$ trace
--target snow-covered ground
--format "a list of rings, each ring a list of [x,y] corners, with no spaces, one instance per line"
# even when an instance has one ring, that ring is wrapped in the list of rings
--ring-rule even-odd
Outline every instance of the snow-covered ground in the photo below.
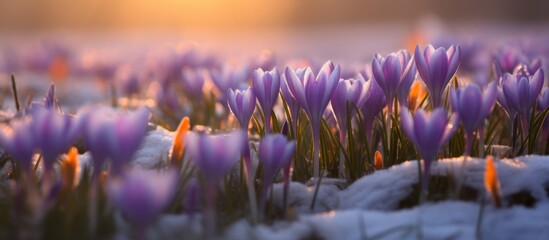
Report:
[[[412,185],[418,182],[417,161],[410,161],[363,177],[344,189],[340,189],[337,181],[326,179],[320,186],[315,208],[311,212],[310,207],[315,187],[296,182],[291,183],[288,203],[297,216],[294,221],[279,221],[269,225],[262,224],[253,226],[248,220],[240,220],[231,225],[220,235],[221,239],[414,239],[420,237],[424,239],[526,239],[549,239],[549,200],[547,188],[549,188],[549,156],[524,156],[513,159],[496,159],[496,166],[501,184],[503,208],[494,208],[484,190],[484,179],[485,159],[469,158],[463,166],[463,158],[443,159],[433,163],[431,175],[452,176],[458,181],[463,178],[463,185],[475,191],[475,198],[470,201],[448,200],[437,202],[429,202],[408,208],[400,208],[399,203],[413,192]],[[181,213],[181,215],[163,215],[149,232],[150,237],[165,239],[188,237],[199,237],[202,230],[200,216],[190,217]],[[135,156],[135,163],[146,168],[154,167],[159,153],[167,153],[174,133],[158,128],[149,132],[141,148]],[[282,206],[282,184],[275,184],[273,191],[273,204]],[[123,229],[116,238],[127,239]]]

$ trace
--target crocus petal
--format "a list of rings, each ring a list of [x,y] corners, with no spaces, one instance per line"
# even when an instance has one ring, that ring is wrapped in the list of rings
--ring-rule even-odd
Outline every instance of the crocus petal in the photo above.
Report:
[[[459,115],[467,132],[470,133],[477,129],[482,119],[482,94],[479,88],[475,85],[471,84],[460,91],[460,95],[459,104],[460,108]]]
[[[490,115],[495,104],[497,92],[497,86],[495,82],[491,82],[485,89],[482,94],[482,103],[481,112],[483,116],[481,117],[485,118],[489,116]]]
[[[517,107],[520,113],[524,115],[530,114],[528,113],[529,107],[529,103],[528,101],[530,97],[530,87],[528,79],[526,77],[522,77],[519,81],[516,89],[517,95]]]
[[[448,57],[448,70],[447,74],[446,79],[451,79],[456,72],[458,68],[461,58],[461,50],[459,45],[456,47],[452,46],[448,49],[447,53]]]
[[[538,69],[535,73],[531,78],[529,82],[530,95],[529,104],[533,106],[533,105],[541,92],[543,86],[544,80],[544,73],[543,69]]]
[[[382,68],[378,58],[374,58],[372,62],[372,72],[375,78],[374,78],[375,80],[382,89],[386,89],[387,87],[385,83],[386,82],[384,76]]]
[[[304,109],[308,109],[307,101],[306,98],[305,94],[304,83],[296,74],[297,73],[288,67],[287,66],[285,72],[286,82],[288,87],[292,95],[301,106]],[[306,77],[303,81],[307,79]]]
[[[417,69],[419,73],[425,82],[431,82],[427,79],[424,79],[429,76],[429,68],[426,61],[425,56],[418,45],[416,45],[414,56],[415,63],[417,67]]]
[[[411,114],[408,109],[404,106],[401,106],[400,119],[401,124],[402,128],[407,135],[416,146],[417,144],[417,140],[415,136],[414,124],[414,120]]]
[[[459,120],[459,116],[456,114],[452,114],[450,118],[447,122],[448,122],[445,129],[441,141],[440,139],[440,143],[439,147],[441,147],[446,144],[455,133],[457,130],[457,124]]]

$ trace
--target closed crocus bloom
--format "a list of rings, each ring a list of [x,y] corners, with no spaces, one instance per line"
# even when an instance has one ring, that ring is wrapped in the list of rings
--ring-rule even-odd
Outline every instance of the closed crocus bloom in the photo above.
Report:
[[[262,138],[259,148],[259,159],[261,160],[263,168],[263,186],[260,204],[260,211],[264,212],[265,203],[267,198],[267,194],[274,177],[281,169],[289,164],[295,153],[296,146],[295,141],[289,141],[283,134],[275,134],[271,135],[267,135]]]
[[[37,147],[42,155],[45,171],[49,172],[52,168],[58,156],[66,152],[74,141],[79,130],[78,121],[53,109],[35,109],[30,116],[33,118],[32,130],[33,136]]]
[[[361,109],[363,123],[365,128],[367,138],[370,143],[373,130],[373,125],[375,118],[383,109],[387,103],[385,96],[381,88],[374,79],[370,79],[372,80],[367,80],[370,82],[370,86],[366,95],[367,96]]]
[[[117,85],[118,90],[126,96],[130,96],[138,94],[141,89],[140,77],[136,70],[129,65],[123,65],[118,67],[114,75],[115,81]]]
[[[225,95],[229,89],[240,89],[246,86],[246,82],[249,76],[249,71],[247,66],[237,68],[228,64],[224,64],[219,70],[211,70],[210,75],[213,82],[221,95],[219,100],[222,102],[226,102],[226,97]]]
[[[190,157],[192,162],[195,164],[204,177],[205,180],[210,187],[220,183],[225,176],[240,159],[245,138],[244,132],[240,130],[236,130],[225,134],[218,134],[212,135],[201,133],[189,132],[187,135],[187,148],[186,150]]]
[[[203,187],[200,191],[204,194],[206,207],[204,214],[207,224],[206,228],[211,234],[216,228],[216,217],[215,208],[218,190],[219,186],[224,178],[231,170],[240,159],[242,153],[244,148],[244,144],[248,144],[246,134],[241,129],[224,134],[217,134],[213,135],[202,133],[189,132],[187,136],[187,152],[196,167],[201,174],[203,181]]]
[[[421,109],[416,110],[415,114],[413,117],[406,107],[402,106],[400,118],[402,128],[419,152],[424,161],[424,167],[422,191],[424,195],[427,191],[430,168],[431,163],[436,160],[436,156],[439,149],[446,144],[449,139],[455,132],[457,128],[456,126],[458,118],[454,116],[449,120],[447,116],[447,112],[442,108],[435,108],[432,112],[428,113]]]
[[[261,108],[261,110],[265,118],[265,131],[270,133],[270,127],[271,111],[277,100],[280,88],[280,77],[276,67],[269,71],[264,72],[261,68],[255,70],[252,76],[253,85],[253,89]]]
[[[319,160],[320,136],[320,126],[323,114],[334,92],[340,77],[340,69],[339,65],[334,65],[330,60],[324,64],[316,77],[309,68],[306,69],[302,79],[299,78],[295,71],[287,67],[285,73],[288,86],[290,91],[303,110],[304,109],[310,121],[313,135],[314,168],[313,172],[314,177],[318,177],[320,172]]]
[[[526,71],[531,74],[535,72],[541,68],[542,62],[540,58],[535,58],[531,60],[519,49],[508,46],[504,46],[495,54],[494,59],[495,72],[497,77],[502,77],[506,73],[515,73],[517,67],[524,66]]]
[[[415,78],[416,72],[416,66],[408,51],[402,50],[398,52],[389,54],[386,58],[377,53],[372,63],[372,72],[376,81],[382,89],[388,102],[389,113],[392,114],[393,101],[398,95],[398,100],[400,104],[404,104],[406,102],[410,88]]]
[[[120,178],[112,179],[108,185],[108,191],[109,197],[114,204],[132,225],[137,237],[143,237],[147,229],[156,219],[160,214],[164,208],[166,208],[171,201],[176,191],[177,183],[177,171],[171,170],[159,173],[155,171],[150,171],[135,168],[127,172]]]
[[[423,52],[422,52],[420,48],[417,44],[414,57],[418,72],[426,85],[434,108],[442,106],[442,99],[443,93],[449,82],[457,71],[459,64],[461,54],[459,46],[452,46],[447,50],[444,48],[439,48],[435,50],[431,45],[427,45]]]
[[[260,143],[259,148],[259,158],[263,165],[263,176],[265,184],[269,184],[278,172],[285,166],[289,164],[294,155],[296,146],[295,141],[289,141],[284,135],[280,134],[270,134],[263,137]]]
[[[457,90],[452,89],[450,93],[452,107],[454,112],[457,112],[460,120],[466,132],[466,138],[467,144],[465,150],[465,156],[469,156],[473,139],[473,133],[483,127],[483,123],[492,111],[495,104],[497,91],[495,82],[491,82],[483,91],[475,84],[470,84]]]
[[[202,90],[205,82],[205,70],[201,69],[184,68],[181,72],[181,82],[184,89],[183,90],[190,98],[201,99],[203,94]]]
[[[346,143],[347,123],[347,103],[349,103],[349,116],[352,118],[356,113],[356,109],[360,109],[363,105],[365,101],[368,97],[367,94],[369,93],[368,89],[370,85],[370,80],[369,82],[365,82],[361,80],[349,79],[347,80],[340,80],[331,99],[332,109],[336,118],[339,129],[340,140],[342,143]]]
[[[94,176],[100,173],[104,163],[109,159],[111,164],[111,172],[116,175],[120,174],[124,165],[131,161],[132,156],[138,149],[146,134],[148,124],[149,112],[146,108],[141,108],[133,112],[122,113],[114,117],[108,118],[105,113],[98,110],[89,112],[84,133],[85,139],[94,161]]]
[[[186,142],[186,136],[189,131],[190,127],[190,120],[188,117],[184,117],[180,122],[177,129],[176,129],[172,144],[171,153],[171,164],[177,167],[178,169],[182,167],[182,163],[185,152]]]
[[[32,121],[31,117],[24,117],[11,122],[9,126],[4,126],[0,134],[0,146],[11,155],[20,167],[23,173],[31,174],[31,165],[36,145],[36,141],[33,134]]]
[[[542,69],[538,69],[533,76],[529,77],[518,75],[505,74],[501,81],[501,89],[498,96],[498,103],[505,108],[511,119],[513,119],[515,112],[519,114],[523,123],[524,129],[528,129],[531,112],[542,90],[544,78],[544,73]]]
[[[288,85],[286,76],[284,73],[281,77],[281,94],[289,109],[291,118],[292,118],[292,129],[294,133],[294,135],[297,130],[297,128],[298,116],[300,108],[299,104],[291,92]],[[299,79],[302,79],[304,74],[304,69],[300,69],[296,70],[296,75],[297,75]]]
[[[229,108],[233,114],[237,119],[242,129],[247,130],[251,116],[252,116],[255,109],[256,103],[256,97],[254,91],[250,87],[245,90],[238,90],[229,89],[227,92],[227,100]]]

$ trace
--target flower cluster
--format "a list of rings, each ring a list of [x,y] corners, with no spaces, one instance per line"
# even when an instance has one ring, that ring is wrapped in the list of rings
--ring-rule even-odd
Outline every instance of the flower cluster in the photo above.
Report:
[[[474,45],[415,46],[415,51],[398,50],[387,55],[375,54],[369,62],[335,62],[316,59],[277,59],[269,50],[246,61],[237,62],[206,52],[193,44],[184,44],[167,52],[151,53],[140,66],[105,56],[90,55],[77,61],[69,49],[57,45],[43,44],[21,55],[20,64],[6,64],[0,68],[45,75],[56,82],[68,77],[97,79],[97,88],[109,93],[111,107],[77,106],[57,100],[56,94],[67,94],[65,89],[50,85],[43,100],[34,101],[31,97],[26,106],[2,113],[0,134],[1,162],[11,161],[8,177],[15,181],[13,192],[5,193],[14,209],[8,218],[23,224],[25,219],[52,219],[57,217],[74,228],[71,222],[86,222],[86,230],[95,238],[110,238],[101,234],[106,231],[102,223],[127,222],[137,238],[143,237],[163,213],[188,214],[204,221],[206,232],[214,234],[230,219],[247,216],[250,221],[258,222],[291,217],[290,181],[309,182],[319,188],[326,177],[350,182],[406,161],[417,161],[422,200],[428,200],[430,168],[440,158],[463,156],[463,162],[469,157],[482,157],[496,144],[510,146],[510,155],[549,153],[549,120],[549,90],[545,83],[543,56],[535,56],[530,50],[506,45],[491,49]],[[151,129],[164,132],[172,144],[158,155],[153,170],[131,163],[141,151]],[[499,183],[493,162],[488,160],[485,185],[493,200],[500,205]],[[279,181],[283,189],[283,204],[269,204],[279,199],[277,195]],[[493,56],[482,64],[475,64],[480,56]],[[14,83],[14,106],[20,106]],[[317,188],[309,209],[315,210]],[[94,99],[100,102],[107,94]]]

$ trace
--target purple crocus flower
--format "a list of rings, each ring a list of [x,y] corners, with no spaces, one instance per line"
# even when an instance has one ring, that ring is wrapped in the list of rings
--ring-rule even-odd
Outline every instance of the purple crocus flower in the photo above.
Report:
[[[233,114],[237,119],[242,129],[247,131],[250,119],[255,109],[256,101],[256,97],[254,93],[253,89],[249,88],[245,90],[237,90],[229,89],[227,93],[227,100],[229,108]]]
[[[383,90],[388,103],[389,114],[393,114],[393,101],[398,95],[398,100],[400,104],[405,104],[412,84],[415,78],[416,72],[416,66],[408,51],[402,50],[398,52],[389,54],[386,58],[377,53],[372,63],[372,71],[376,81]]]
[[[34,137],[32,125],[33,123],[31,117],[24,117],[11,122],[9,128],[7,125],[0,133],[0,146],[12,156],[22,170],[22,172],[30,175],[32,170],[32,159],[35,152],[36,141]]]
[[[349,79],[347,80],[340,80],[331,99],[332,108],[339,128],[339,133],[340,141],[345,145],[346,141],[347,129],[347,116],[353,117],[356,113],[356,109],[361,109],[365,101],[368,97],[367,94],[369,93],[368,88],[370,87],[369,82],[367,83],[361,80]],[[349,115],[347,115],[347,103],[349,103]]]
[[[52,168],[58,156],[66,152],[74,141],[79,130],[78,122],[67,115],[58,112],[52,109],[35,109],[31,115],[33,119],[32,130],[35,143],[36,141],[36,146],[41,152],[43,160],[45,172],[48,173]]]
[[[245,163],[246,176],[250,177],[249,173],[251,169],[250,152],[248,142],[248,127],[250,119],[255,109],[256,101],[256,97],[254,93],[253,89],[249,88],[245,90],[238,90],[234,91],[231,89],[229,89],[227,95],[229,108],[233,114],[237,119],[244,134],[245,135],[243,141],[247,142],[243,145],[242,152]]]
[[[267,193],[268,193],[274,177],[281,169],[289,164],[295,153],[296,147],[295,141],[289,141],[283,134],[273,134],[271,135],[267,135],[263,137],[259,146],[259,159],[261,160],[263,168],[263,186],[260,203],[260,212],[264,212],[265,205],[267,198]]]
[[[55,96],[55,85],[52,83],[49,87],[43,100],[38,102],[33,102],[28,106],[26,110],[25,110],[27,114],[31,114],[37,109],[53,109],[57,107],[58,107],[56,103]]]
[[[88,112],[85,122],[84,138],[94,160],[94,175],[97,176],[101,171],[105,162],[110,160],[112,173],[116,175],[120,174],[124,165],[130,161],[133,155],[138,149],[146,134],[148,124],[149,112],[146,108],[141,108],[134,112],[127,112],[111,118],[107,117],[105,112],[99,110]]]
[[[431,45],[427,45],[423,52],[422,52],[420,48],[417,44],[415,51],[414,59],[419,73],[421,77],[426,85],[429,92],[433,108],[436,108],[442,106],[442,99],[443,93],[449,82],[456,72],[459,65],[461,55],[460,46],[452,46],[447,50],[444,48],[439,48],[435,50]]]
[[[201,99],[203,95],[203,91],[202,91],[205,81],[205,70],[199,69],[184,68],[181,72],[181,82],[183,87],[183,91],[188,95],[191,100],[196,99]]]
[[[469,156],[472,147],[473,139],[473,132],[483,128],[484,121],[491,113],[496,101],[497,89],[494,81],[487,86],[485,90],[481,92],[481,89],[475,84],[470,84],[457,90],[452,89],[450,93],[452,107],[455,113],[456,111],[466,133],[466,139],[465,156]]]
[[[422,193],[426,194],[427,190],[431,163],[435,160],[438,150],[447,143],[450,138],[455,132],[458,119],[455,115],[449,120],[447,116],[447,112],[442,108],[436,108],[431,113],[427,113],[422,109],[417,109],[413,117],[406,107],[401,106],[401,113],[400,118],[402,128],[419,152],[424,161],[424,167],[422,189]]]
[[[290,112],[290,116],[292,119],[291,124],[292,122],[292,129],[295,136],[297,129],[298,116],[300,108],[299,104],[295,98],[292,94],[289,88],[285,74],[284,74],[282,75],[281,76],[281,88],[280,86],[282,96],[288,107]],[[303,79],[303,76],[305,72],[304,69],[299,69],[295,71],[299,79]]]
[[[255,70],[252,76],[253,85],[253,89],[261,108],[261,110],[265,118],[265,132],[269,134],[270,130],[271,111],[277,100],[280,88],[280,77],[276,67],[269,71],[265,72],[260,68]]]
[[[249,72],[247,66],[239,68],[226,64],[224,64],[221,69],[211,70],[210,75],[213,82],[221,95],[219,100],[222,102],[226,102],[226,97],[225,95],[229,89],[241,89],[245,87],[249,76]]]
[[[311,68],[307,68],[302,79],[299,78],[295,71],[287,67],[285,73],[288,86],[292,94],[301,107],[307,114],[312,128],[313,138],[314,169],[313,172],[314,178],[319,177],[320,169],[319,163],[320,131],[320,127],[322,116],[334,92],[340,77],[340,69],[339,65],[334,65],[330,60],[323,65],[316,78],[310,69]]]
[[[187,135],[187,151],[192,161],[197,167],[203,178],[204,185],[203,192],[205,196],[206,209],[205,216],[210,225],[209,226],[211,232],[215,229],[215,204],[217,196],[218,186],[239,160],[244,146],[245,138],[245,134],[241,129],[224,134],[209,135],[204,133],[189,132]]]
[[[163,111],[169,111],[173,112],[175,116],[180,116],[184,115],[184,110],[179,98],[179,94],[174,88],[168,87],[162,87],[157,82],[153,82],[152,86],[155,86],[151,88],[154,91],[151,91],[158,107]]]
[[[143,236],[146,232],[147,228],[152,225],[164,208],[166,208],[173,198],[176,191],[178,177],[176,171],[170,170],[160,173],[155,171],[151,171],[135,168],[130,171],[125,172],[121,179],[112,179],[108,185],[108,191],[109,197],[114,204],[128,220],[131,224],[137,236]]]
[[[540,68],[533,76],[528,77],[521,75],[512,75],[507,73],[502,77],[500,89],[498,92],[498,103],[504,108],[511,119],[514,119],[515,114],[519,114],[525,131],[529,128],[530,116],[532,110],[542,90],[544,78],[544,71]]]
[[[199,185],[197,180],[193,178],[189,180],[185,187],[185,192],[184,207],[185,211],[189,216],[190,219],[192,219],[194,215],[198,210],[199,198]]]
[[[494,60],[494,64],[497,78],[502,77],[506,73],[515,73],[516,68],[521,65],[524,65],[528,73],[533,73],[540,69],[542,65],[542,62],[540,58],[535,58],[531,60],[517,48],[513,48],[508,46],[503,46],[495,55]]]
[[[131,66],[127,65],[121,65],[116,71],[114,77],[119,90],[126,95],[130,96],[138,94],[141,88],[141,84],[139,75]]]
[[[244,141],[245,134],[241,129],[224,134],[210,135],[203,133],[188,132],[187,137],[187,151],[191,159],[198,169],[203,175],[207,184],[211,186],[214,185],[219,184],[225,176],[240,159]]]
[[[367,140],[371,143],[369,144],[375,145],[371,141],[372,136],[373,132],[373,125],[375,118],[383,109],[387,103],[385,96],[381,88],[377,83],[378,82],[370,78],[370,86],[368,91],[367,96],[361,109],[363,124],[366,132]]]

